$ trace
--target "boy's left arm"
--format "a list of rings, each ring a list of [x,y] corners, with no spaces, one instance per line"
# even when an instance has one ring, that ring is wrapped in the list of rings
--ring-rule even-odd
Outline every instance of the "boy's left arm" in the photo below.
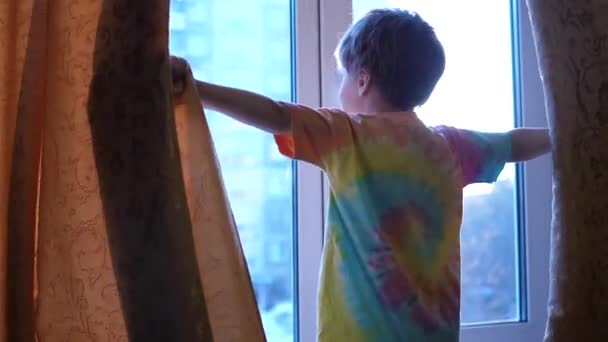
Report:
[[[519,128],[510,131],[508,133],[511,143],[511,152],[508,162],[522,162],[537,158],[551,151],[551,143],[548,129],[542,128]]]
[[[551,147],[548,129],[520,128],[502,133],[491,133],[460,129],[444,126],[440,126],[435,128],[442,133],[446,138],[461,167],[463,186],[475,183],[491,183],[496,181],[507,162],[521,162],[533,159],[549,152]]]

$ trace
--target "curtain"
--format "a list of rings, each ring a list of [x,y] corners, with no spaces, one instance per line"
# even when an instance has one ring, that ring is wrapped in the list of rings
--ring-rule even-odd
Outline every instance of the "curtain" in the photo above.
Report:
[[[604,322],[608,314],[608,35],[608,3],[603,0],[527,0],[535,38],[554,149],[554,193],[552,230],[550,296],[548,310],[549,318],[545,341],[608,341],[608,326]]]
[[[5,0],[0,2],[0,276],[0,341],[264,341],[264,335],[251,284],[201,104],[190,81],[183,103],[174,106],[167,48],[169,0]]]

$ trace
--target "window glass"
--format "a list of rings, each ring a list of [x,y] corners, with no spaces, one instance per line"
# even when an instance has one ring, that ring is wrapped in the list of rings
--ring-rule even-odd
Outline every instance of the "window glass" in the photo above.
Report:
[[[294,339],[294,244],[293,226],[294,218],[294,201],[292,161],[277,155],[272,136],[237,122],[220,114],[208,111],[207,116],[216,148],[228,194],[235,217],[258,301],[263,322],[269,342],[286,342]],[[259,92],[279,100],[292,100],[292,66],[291,12],[289,0],[172,0],[171,4],[170,37],[170,53],[186,58],[190,63],[196,78],[203,80]]]

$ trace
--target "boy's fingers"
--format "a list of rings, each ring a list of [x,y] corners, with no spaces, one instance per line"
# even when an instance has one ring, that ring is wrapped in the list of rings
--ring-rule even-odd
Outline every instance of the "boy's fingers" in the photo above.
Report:
[[[171,58],[170,63],[172,68],[177,71],[187,72],[190,68],[189,63],[184,59],[179,57],[173,56],[171,56]]]
[[[188,63],[185,59],[173,56],[171,56],[170,62],[172,74],[173,90],[175,96],[180,96],[184,92],[187,75],[190,69]]]
[[[185,90],[185,82],[175,82],[174,80],[173,85],[173,95],[178,97],[182,95]]]

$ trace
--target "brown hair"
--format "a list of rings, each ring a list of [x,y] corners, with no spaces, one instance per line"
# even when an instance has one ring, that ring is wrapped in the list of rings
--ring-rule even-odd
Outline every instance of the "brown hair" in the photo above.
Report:
[[[342,38],[336,53],[337,57],[349,75],[355,75],[365,69],[382,95],[392,104],[404,110],[411,110],[423,104],[427,101],[444,71],[445,67],[445,57],[444,50],[432,27],[417,14],[408,11],[397,9],[377,9],[369,12],[351,26]]]

